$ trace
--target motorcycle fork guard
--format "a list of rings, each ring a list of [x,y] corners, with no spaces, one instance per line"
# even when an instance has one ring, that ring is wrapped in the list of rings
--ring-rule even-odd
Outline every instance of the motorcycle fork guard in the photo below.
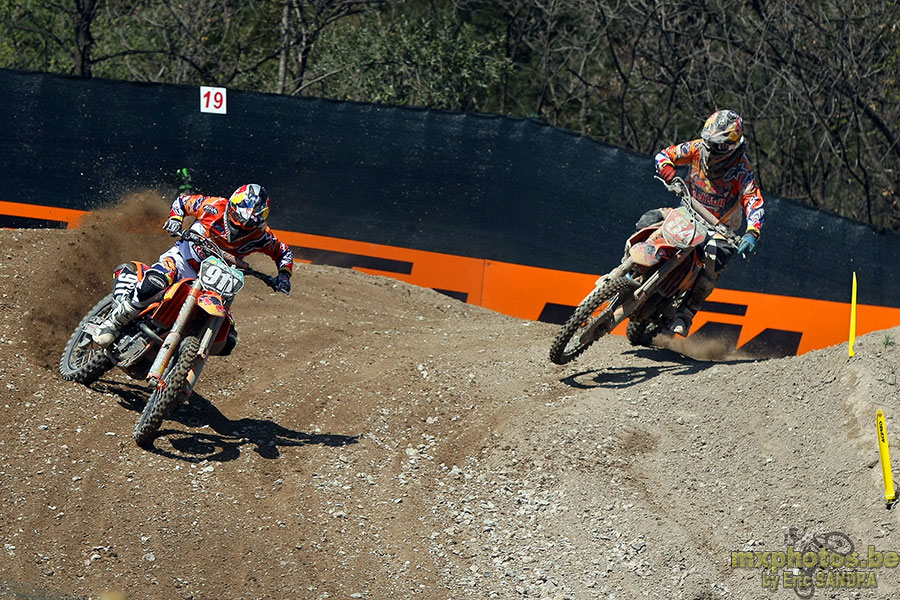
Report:
[[[691,258],[695,253],[686,254],[682,253],[668,260],[646,278],[646,280],[640,283],[628,277],[634,287],[631,296],[615,309],[611,321],[603,321],[609,324],[609,332],[616,327],[627,318],[631,318],[637,313],[641,313],[645,307],[645,303],[657,293],[659,293],[670,302],[673,297],[663,293],[659,288],[671,274],[673,270],[683,267],[685,260]],[[599,332],[600,321],[598,318],[582,335],[579,339],[586,341],[595,341],[600,337]],[[628,259],[609,275],[611,275],[617,271],[621,273],[635,264],[632,259]],[[651,315],[639,314],[638,321],[647,318]],[[679,278],[679,285],[684,285],[686,278]],[[598,286],[607,276],[603,276],[597,282]],[[696,276],[689,278],[692,283]],[[675,295],[681,293],[676,288]]]
[[[608,307],[607,310],[612,309],[612,315],[606,319],[597,318],[579,337],[579,343],[591,343],[597,340],[601,337],[601,327],[607,329],[602,333],[607,333],[615,328],[631,314],[638,302],[634,295],[634,289],[629,297],[619,303],[619,298],[617,298],[616,305]],[[631,285],[636,286],[636,281]]]
[[[180,310],[173,326],[166,336],[157,356],[153,363],[147,376],[148,382],[153,386],[159,385],[166,367],[178,348],[183,337],[183,333],[197,304],[197,298],[200,292],[200,281],[195,281]]]
[[[664,296],[669,297],[673,299],[691,290],[699,275],[702,270],[702,264],[699,259],[697,252],[693,252],[678,264],[673,271],[680,271],[671,273],[670,277],[662,281],[657,291]]]
[[[682,253],[665,262],[661,267],[654,272],[635,290],[634,295],[636,299],[641,300],[652,295],[653,293],[658,292],[664,296],[669,297],[674,296],[685,282],[684,277],[678,279],[678,286],[674,289],[659,289],[666,281],[669,277],[672,271],[684,265],[685,260],[689,259],[697,254],[693,252],[689,254]]]
[[[216,338],[219,330],[224,322],[224,317],[210,317],[201,340],[198,355],[198,359],[192,367],[188,375],[186,383],[186,388],[188,392],[192,391],[204,368],[209,356],[209,349],[211,345]]]

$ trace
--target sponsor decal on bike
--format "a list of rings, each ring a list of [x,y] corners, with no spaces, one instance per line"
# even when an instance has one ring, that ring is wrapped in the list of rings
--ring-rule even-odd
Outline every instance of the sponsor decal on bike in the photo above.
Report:
[[[740,550],[731,552],[731,568],[736,569],[759,569],[761,588],[773,592],[781,589],[793,591],[799,598],[812,598],[817,590],[854,589],[878,588],[878,569],[893,569],[900,566],[900,552],[892,550],[880,550],[871,545],[858,550],[849,536],[839,531],[820,533],[808,528],[790,527],[784,539],[784,549],[769,550]]]

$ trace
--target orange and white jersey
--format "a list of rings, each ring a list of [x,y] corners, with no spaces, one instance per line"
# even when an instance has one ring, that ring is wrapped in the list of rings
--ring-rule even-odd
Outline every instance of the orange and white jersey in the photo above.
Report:
[[[229,200],[223,197],[205,196],[197,194],[181,194],[174,201],[170,210],[170,218],[182,220],[186,216],[192,216],[196,219],[190,228],[207,237],[221,248],[241,258],[256,252],[262,252],[275,261],[279,271],[291,272],[293,267],[293,255],[291,249],[277,238],[268,225],[243,233],[238,237],[230,236],[226,223],[226,210]],[[195,259],[199,258],[191,246],[191,258]],[[178,242],[179,247],[190,246],[187,242]]]
[[[748,230],[754,230],[759,234],[764,220],[764,200],[755,180],[755,175],[749,160],[745,154],[730,167],[720,179],[713,179],[706,175],[701,166],[701,138],[665,148],[656,155],[655,160],[657,173],[665,163],[677,166],[690,165],[690,171],[686,182],[693,197],[705,206],[724,224],[733,231],[740,232],[743,217],[746,216]]]

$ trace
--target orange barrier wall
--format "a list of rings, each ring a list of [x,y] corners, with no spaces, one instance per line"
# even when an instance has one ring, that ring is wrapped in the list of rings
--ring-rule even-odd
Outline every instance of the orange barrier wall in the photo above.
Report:
[[[69,228],[77,227],[86,211],[10,202],[0,201],[0,215],[4,215],[8,217],[18,218],[45,223],[51,225],[54,223],[66,223]]]
[[[297,262],[324,264],[353,268],[372,274],[386,276],[423,287],[431,288],[463,301],[519,318],[560,323],[593,287],[597,275],[553,270],[482,259],[285,231],[276,231],[280,238],[294,249]],[[718,288],[694,319],[693,336],[716,336],[750,355],[793,355],[846,342],[849,332],[849,302],[845,303],[740,291]],[[0,202],[0,215],[77,227],[84,211],[5,202]],[[858,305],[857,335],[900,325],[900,309],[863,304]],[[613,333],[624,334],[624,324]],[[860,297],[864,302],[865,290],[860,290]]]

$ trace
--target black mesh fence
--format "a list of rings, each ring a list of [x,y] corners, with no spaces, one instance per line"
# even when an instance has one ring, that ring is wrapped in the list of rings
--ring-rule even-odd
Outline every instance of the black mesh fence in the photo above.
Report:
[[[532,120],[228,91],[226,115],[201,113],[198,87],[132,83],[0,70],[0,120],[6,141],[0,168],[5,190],[0,200],[87,210],[119,198],[123,192],[148,188],[174,189],[174,170],[187,165],[202,193],[226,195],[247,181],[264,184],[273,199],[271,224],[274,228],[569,271],[600,273],[616,264],[635,221],[647,208],[671,204],[674,198],[653,177],[652,159]],[[735,260],[720,282],[724,288],[848,302],[851,273],[856,270],[868,304],[900,306],[900,235],[876,233],[864,226],[767,195],[765,226],[758,253],[749,261]]]

